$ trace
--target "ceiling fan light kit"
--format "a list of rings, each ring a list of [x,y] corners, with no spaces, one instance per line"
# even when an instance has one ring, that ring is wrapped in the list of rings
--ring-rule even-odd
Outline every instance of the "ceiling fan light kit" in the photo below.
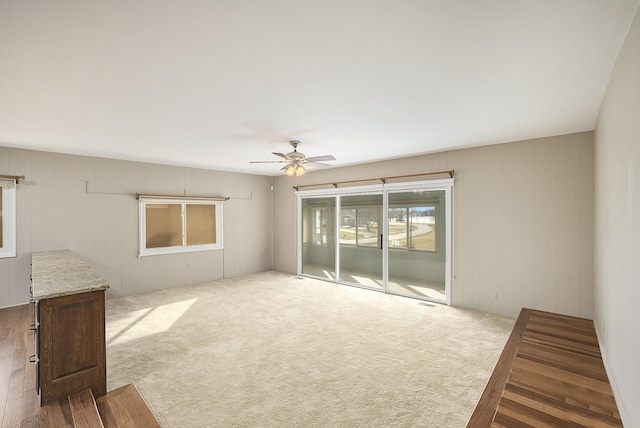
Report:
[[[332,166],[325,163],[320,162],[325,161],[336,160],[332,155],[327,155],[307,158],[303,153],[297,151],[297,147],[302,143],[297,140],[292,140],[288,142],[294,148],[293,152],[285,154],[273,152],[273,154],[284,159],[285,160],[273,161],[253,161],[249,163],[287,163],[288,165],[282,168],[282,169],[287,176],[293,176],[298,177],[304,175],[306,172],[304,165],[312,164],[313,166],[324,167]]]
[[[291,163],[290,165],[286,167],[285,172],[286,176],[296,176],[296,177],[304,175],[306,171],[303,166],[302,166],[297,163]]]

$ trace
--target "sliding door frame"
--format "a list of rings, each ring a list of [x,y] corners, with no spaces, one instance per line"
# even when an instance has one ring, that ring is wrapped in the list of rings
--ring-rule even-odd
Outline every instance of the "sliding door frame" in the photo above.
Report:
[[[385,195],[384,199],[385,209],[385,264],[384,268],[386,269],[384,280],[386,293],[441,303],[451,304],[452,259],[452,236],[453,232],[452,223],[452,191],[455,180],[451,178],[452,179],[432,180],[403,183],[390,183],[385,185]],[[444,271],[445,281],[445,299],[443,300],[428,298],[424,298],[409,294],[388,290],[388,212],[389,208],[388,199],[388,194],[405,191],[445,191],[444,206],[445,238],[445,267]]]
[[[413,298],[451,305],[452,255],[452,191],[454,184],[454,178],[450,179],[430,180],[396,183],[388,183],[330,189],[320,189],[300,191],[296,191],[296,235],[297,275],[306,276],[352,286],[359,285],[340,281],[340,243],[339,239],[341,200],[341,196],[350,196],[366,194],[383,194],[383,204],[381,224],[383,232],[382,245],[382,270],[383,290],[366,287],[364,288]],[[445,300],[424,298],[413,295],[395,292],[388,289],[388,258],[389,254],[388,233],[388,215],[389,207],[388,198],[389,194],[403,191],[445,191],[444,211],[445,231]],[[306,198],[318,198],[321,197],[335,197],[335,235],[334,239],[335,245],[335,281],[302,273],[302,200]]]

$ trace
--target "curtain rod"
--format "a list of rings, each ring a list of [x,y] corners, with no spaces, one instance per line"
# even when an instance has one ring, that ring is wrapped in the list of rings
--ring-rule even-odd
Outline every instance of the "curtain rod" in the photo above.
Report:
[[[26,178],[25,175],[20,176],[8,175],[0,175],[0,178],[11,179],[13,179],[14,180],[16,184],[18,184],[18,180],[22,179],[23,180]]]
[[[178,196],[164,195],[148,194],[144,194],[136,193],[135,195],[138,200],[141,198],[167,199],[185,199],[200,200],[221,201],[225,201],[230,199],[230,197],[214,197],[192,196]]]
[[[394,176],[385,177],[379,178],[361,179],[357,180],[339,181],[334,182],[313,184],[306,185],[292,186],[297,192],[300,188],[320,186],[333,185],[336,189],[339,184],[355,183],[360,182],[367,182],[379,180],[384,184],[387,180],[405,178],[417,177],[433,175],[437,175],[448,174],[451,179],[456,171],[452,170],[444,171],[433,172],[414,174]]]

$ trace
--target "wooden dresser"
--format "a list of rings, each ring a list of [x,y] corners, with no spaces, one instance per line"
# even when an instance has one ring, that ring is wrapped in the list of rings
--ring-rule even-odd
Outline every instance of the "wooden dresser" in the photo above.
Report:
[[[60,399],[90,388],[97,398],[106,394],[105,298],[105,291],[109,286],[105,279],[96,272],[78,255],[68,250],[60,251],[38,252],[32,254],[32,299],[35,304],[35,322],[31,328],[35,331],[36,353],[31,360],[37,364],[36,377],[36,389],[40,394],[41,405]]]

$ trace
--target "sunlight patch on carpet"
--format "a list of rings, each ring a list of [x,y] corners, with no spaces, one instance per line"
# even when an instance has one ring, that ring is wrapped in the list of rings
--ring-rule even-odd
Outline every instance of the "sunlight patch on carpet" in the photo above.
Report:
[[[144,309],[136,310],[126,313],[119,319],[109,323],[109,327],[106,332],[106,338],[107,344],[112,345],[121,344],[147,336],[164,332],[170,329],[187,311],[197,300],[197,298],[177,302]]]

